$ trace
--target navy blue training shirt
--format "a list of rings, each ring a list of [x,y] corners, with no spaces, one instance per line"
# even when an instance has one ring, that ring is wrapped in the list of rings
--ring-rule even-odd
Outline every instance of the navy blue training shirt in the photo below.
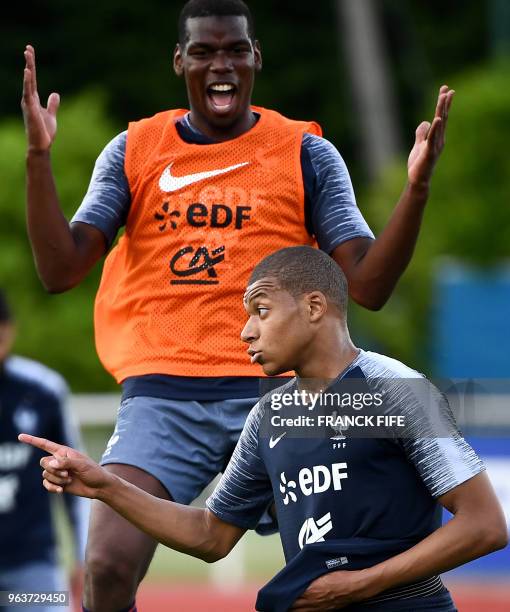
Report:
[[[353,437],[329,427],[327,436],[299,438],[293,437],[285,426],[267,430],[268,416],[281,413],[262,400],[251,412],[228,467],[206,505],[219,519],[245,529],[253,529],[273,498],[275,502],[281,539],[286,561],[291,561],[309,543],[343,541],[354,542],[408,542],[409,549],[441,525],[441,509],[437,498],[482,471],[485,466],[459,433],[447,407],[432,392],[427,402],[413,392],[412,379],[428,383],[423,376],[395,360],[370,352],[361,351],[340,379],[352,377],[368,381],[378,380],[389,393],[385,400],[393,413],[404,414],[410,423],[420,423],[415,435],[404,437]],[[433,577],[416,590],[416,595],[444,590],[439,577]],[[448,435],[439,437],[432,423],[435,414],[449,421]],[[337,569],[348,569],[349,557],[339,555]],[[290,381],[283,389],[290,391],[295,383]],[[312,414],[304,408],[304,415]]]
[[[304,133],[301,152],[301,162],[305,195],[305,221],[308,232],[315,236],[321,249],[328,253],[344,242],[359,237],[374,239],[373,234],[363,217],[357,205],[347,167],[336,148],[324,138]],[[113,243],[120,229],[125,225],[129,211],[131,198],[124,166],[127,135],[125,130],[108,143],[97,160],[88,190],[82,203],[71,221],[86,223],[99,229],[104,235],[109,247]],[[253,377],[220,377],[214,378],[167,376],[156,373],[148,375],[129,378],[123,381],[123,399],[135,396],[146,396],[188,400],[218,400],[232,398],[249,398],[258,396],[258,379]],[[188,113],[176,125],[181,138],[188,143],[207,145],[215,142],[200,132],[191,124]]]
[[[66,407],[68,391],[64,381],[57,373],[34,361],[14,356],[8,358],[0,369],[0,569],[12,569],[17,566],[36,561],[56,562],[56,536],[51,515],[51,495],[43,488],[39,460],[48,453],[17,441],[17,435],[22,432],[49,439],[76,448],[80,446],[78,434]],[[88,522],[88,500],[70,495],[63,495],[65,505],[73,528],[76,558],[83,563]]]

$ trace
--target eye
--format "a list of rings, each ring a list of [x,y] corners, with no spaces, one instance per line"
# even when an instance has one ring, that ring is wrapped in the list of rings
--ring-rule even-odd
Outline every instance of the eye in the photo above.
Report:
[[[258,307],[257,309],[259,316],[264,316],[268,311],[269,313],[269,309],[265,307]]]
[[[193,50],[189,52],[189,55],[193,57],[200,58],[206,57],[208,53],[207,50],[198,48],[197,49],[193,49]]]

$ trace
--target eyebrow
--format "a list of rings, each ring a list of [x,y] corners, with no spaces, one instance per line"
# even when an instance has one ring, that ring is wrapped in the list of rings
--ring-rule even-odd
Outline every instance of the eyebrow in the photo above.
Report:
[[[264,297],[268,299],[269,299],[269,296],[263,288],[262,288],[255,290],[252,295],[248,297],[248,299],[245,298],[247,297],[243,297],[243,302],[247,305],[248,305],[255,300]]]
[[[192,41],[188,41],[188,49],[194,47],[199,47],[204,48],[208,50],[214,50],[218,47],[210,42]],[[251,42],[249,38],[235,40],[231,42],[227,41],[226,47],[231,48],[237,46],[251,46]]]

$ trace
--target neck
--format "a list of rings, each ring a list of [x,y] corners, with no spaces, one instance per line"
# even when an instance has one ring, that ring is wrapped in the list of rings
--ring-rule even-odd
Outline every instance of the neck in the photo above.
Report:
[[[302,363],[295,371],[298,378],[307,379],[306,387],[313,391],[318,391],[326,387],[343,372],[358,355],[359,351],[352,342],[346,325],[337,325],[328,329],[324,329],[322,334],[316,338],[304,356]]]
[[[218,142],[222,142],[234,139],[240,136],[251,129],[256,122],[256,118],[250,108],[234,123],[226,127],[215,126],[211,124],[192,108],[190,109],[190,123],[204,135]]]

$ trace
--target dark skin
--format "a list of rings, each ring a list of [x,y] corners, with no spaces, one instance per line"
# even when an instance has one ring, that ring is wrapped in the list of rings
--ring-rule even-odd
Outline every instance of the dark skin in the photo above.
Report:
[[[328,573],[314,581],[292,607],[292,611],[309,612],[335,610],[376,595],[390,588],[444,572],[485,554],[506,546],[508,538],[504,515],[486,473],[482,472],[438,498],[439,503],[453,514],[453,519],[408,550],[370,568],[356,571],[336,571]],[[94,463],[91,459],[74,450],[43,439],[21,434],[19,440],[51,453],[41,460],[44,488],[53,493],[65,492],[100,500],[139,528],[167,546],[210,562],[225,557],[246,531],[221,520],[209,510],[185,506],[150,495]],[[265,373],[277,373],[295,370],[297,377],[317,375],[334,379],[358,354],[349,337],[345,319],[319,290],[297,297],[280,288],[275,278],[262,278],[247,289],[244,302],[249,317],[242,333],[243,340],[249,344],[248,353],[253,361],[261,364]]]
[[[48,292],[63,292],[77,285],[106,253],[106,239],[98,229],[83,223],[68,223],[61,211],[51,169],[50,150],[56,134],[59,97],[56,93],[50,94],[46,108],[41,105],[37,91],[35,53],[31,46],[27,46],[22,105],[27,135],[27,227],[39,275]],[[245,17],[194,17],[187,22],[187,38],[184,45],[177,45],[174,54],[174,69],[177,75],[184,77],[189,97],[192,123],[205,134],[219,141],[230,140],[249,130],[255,121],[250,106],[255,73],[263,66],[259,43],[250,39]],[[356,238],[339,245],[331,255],[343,269],[348,279],[352,298],[365,307],[376,310],[384,305],[411,259],[419,231],[433,171],[444,145],[447,119],[454,92],[444,85],[440,90],[433,122],[422,122],[417,129],[415,143],[408,159],[408,181],[388,223],[375,241],[365,238]],[[229,83],[235,86],[233,103],[223,108],[214,107],[208,88],[215,83]]]

